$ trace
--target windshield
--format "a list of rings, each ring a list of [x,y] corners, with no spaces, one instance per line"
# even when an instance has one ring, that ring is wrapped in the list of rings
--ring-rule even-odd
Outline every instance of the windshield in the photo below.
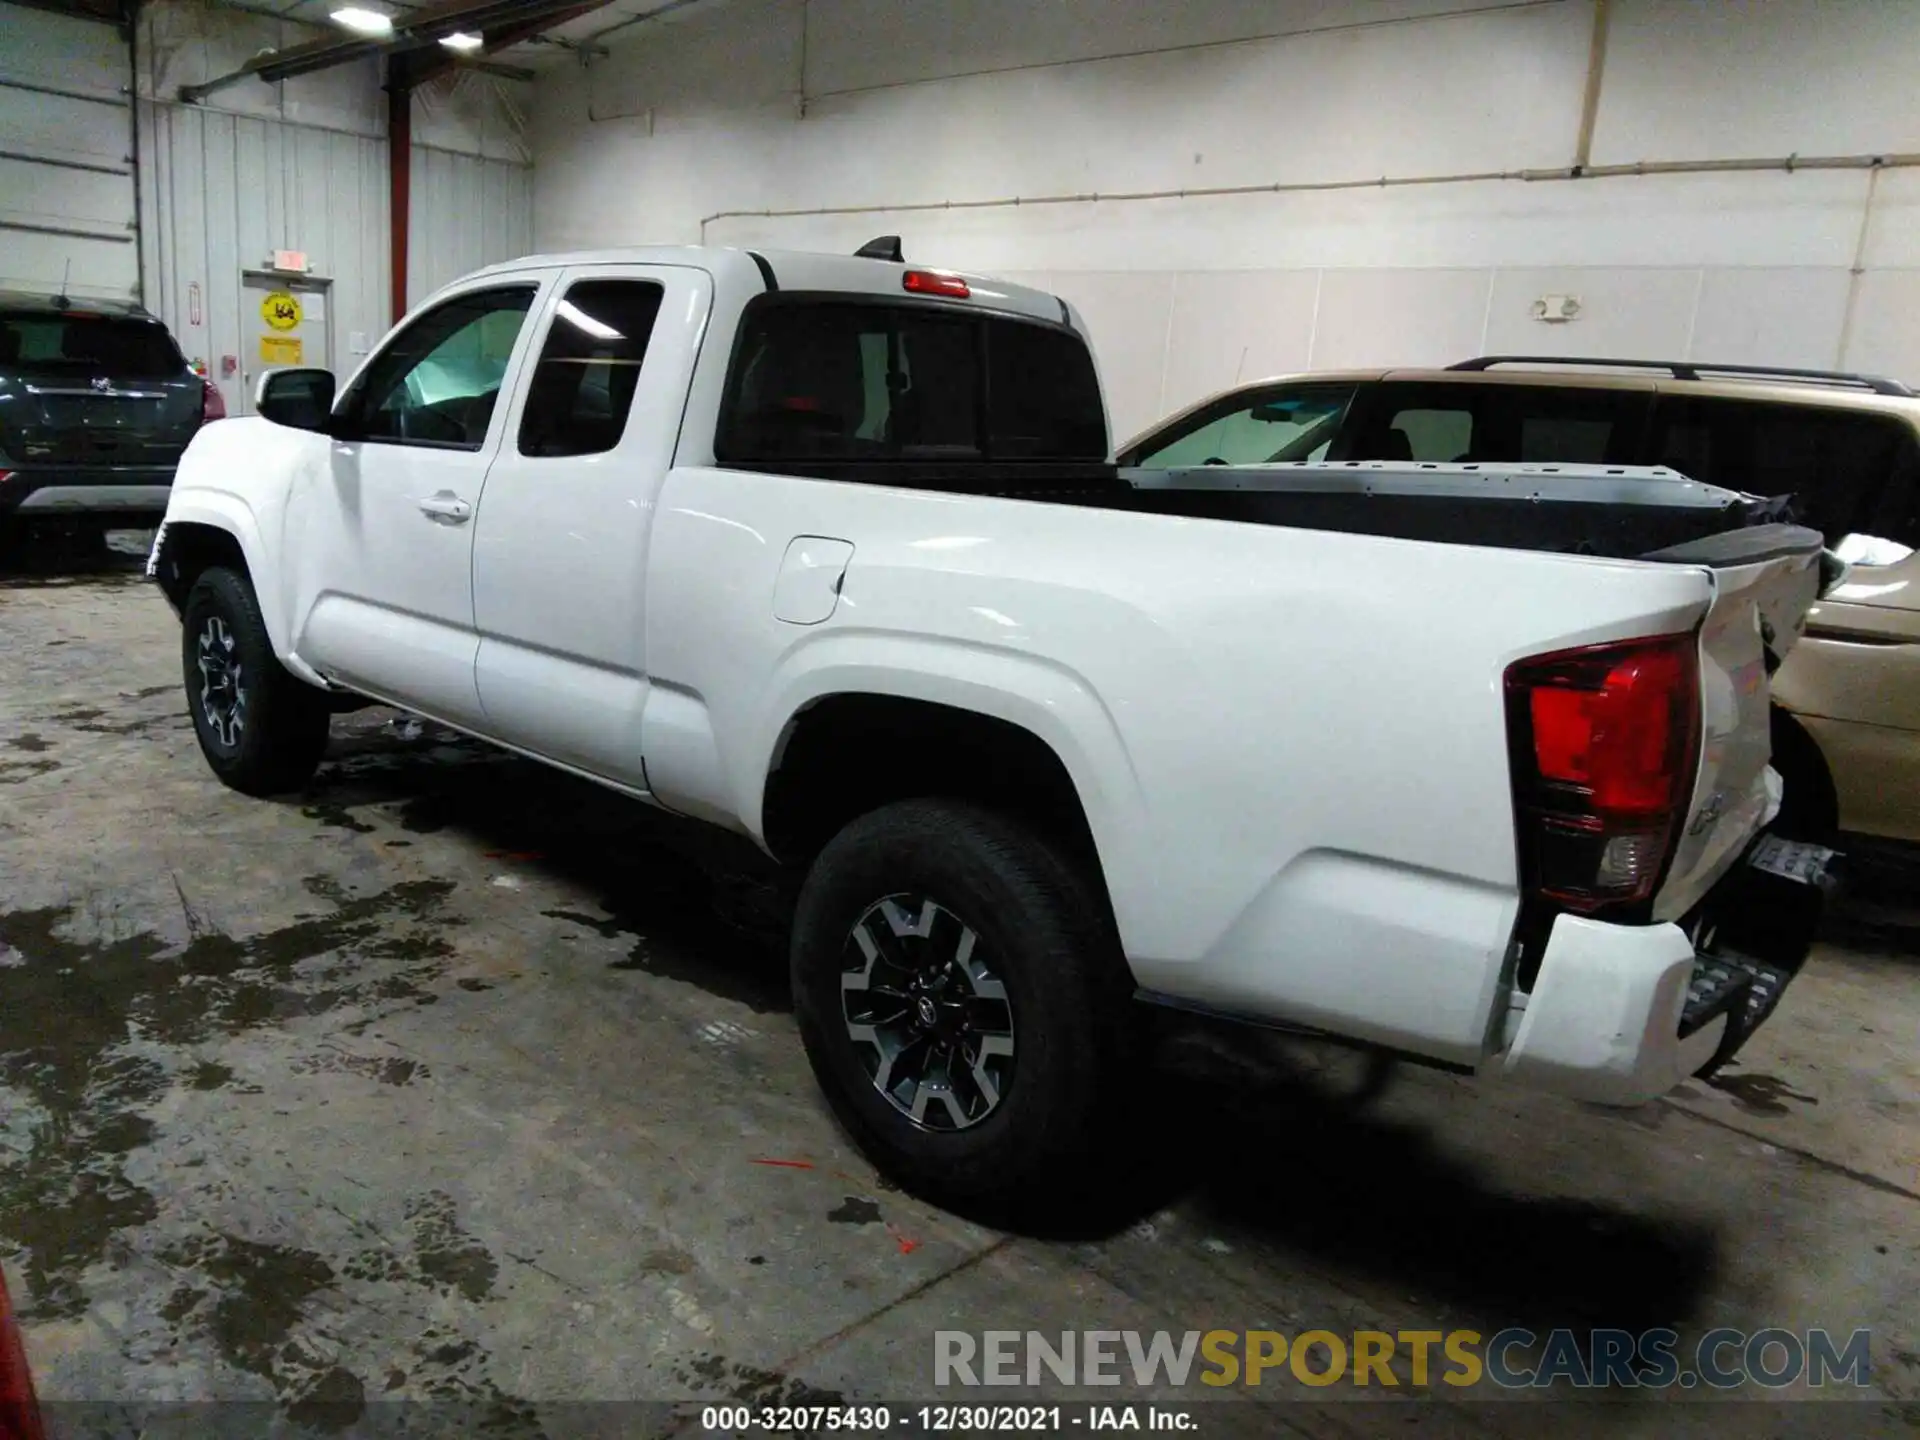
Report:
[[[90,314],[0,313],[0,369],[125,378],[161,378],[175,376],[185,369],[184,361],[165,329],[155,321]]]
[[[1202,411],[1145,442],[1133,464],[1143,468],[1168,469],[1207,465],[1246,465],[1323,459],[1356,392],[1353,385],[1310,385],[1239,396],[1225,409]]]

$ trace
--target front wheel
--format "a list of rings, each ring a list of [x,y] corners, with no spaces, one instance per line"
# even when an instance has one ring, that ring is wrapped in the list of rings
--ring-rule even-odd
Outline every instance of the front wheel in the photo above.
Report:
[[[202,752],[215,775],[229,787],[250,795],[263,796],[297,789],[311,777],[324,753],[331,719],[326,695],[286,671],[276,658],[251,584],[244,575],[222,567],[204,572],[191,587],[183,611],[183,674],[188,703]]]
[[[1045,1204],[1098,1148],[1127,1072],[1130,984],[1104,899],[1082,871],[1053,846],[1009,819],[960,803],[925,800],[893,804],[852,822],[823,849],[803,884],[795,917],[791,954],[796,1013],[810,1062],[840,1122],[880,1169],[914,1191],[951,1208],[1004,1214]]]

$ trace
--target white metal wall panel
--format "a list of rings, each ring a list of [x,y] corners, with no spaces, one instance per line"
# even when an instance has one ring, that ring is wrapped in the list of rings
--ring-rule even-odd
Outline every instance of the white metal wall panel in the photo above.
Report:
[[[409,297],[415,304],[443,284],[482,266],[523,255],[532,251],[532,172],[529,166],[417,145],[413,156],[408,277]]]
[[[141,7],[141,93],[151,98],[175,99],[182,85],[200,83],[234,72],[263,50],[283,50],[332,32],[272,16],[258,2],[250,9],[195,0],[151,0]],[[364,57],[279,83],[250,80],[222,88],[207,101],[211,109],[308,127],[378,135],[384,131],[385,100],[381,90],[381,67],[378,58]]]
[[[1185,6],[1139,0],[729,0],[614,36],[607,59],[543,72],[530,124],[538,176],[537,245],[560,250],[643,239],[847,251],[877,233],[904,232],[909,257],[984,272],[1042,272],[1088,311],[1123,434],[1233,378],[1288,365],[1449,360],[1490,348],[1858,368],[1920,379],[1920,168],[1669,174],[1557,184],[1488,181],[1196,196],[1204,188],[1431,178],[1570,167],[1576,156],[1593,36],[1594,0],[1216,0]],[[1592,162],[1905,154],[1920,131],[1920,4],[1830,0],[1705,5],[1613,0]],[[1573,323],[1544,324],[1532,307],[1546,293],[1580,298]],[[1161,199],[1098,200],[1134,190]]]
[[[49,290],[58,288],[70,270],[69,289],[72,294],[127,298],[137,295],[139,276],[130,100],[131,70],[127,40],[111,25],[0,2],[0,197],[0,286]]]
[[[412,126],[414,143],[438,149],[531,165],[532,159],[526,135],[526,101],[529,87],[523,82],[467,70],[456,70],[420,85],[413,93]]]
[[[248,407],[239,371],[259,367],[242,349],[255,332],[243,293],[243,272],[263,269],[278,248],[305,251],[314,277],[329,281],[329,348],[336,369],[348,370],[388,326],[387,177],[384,140],[175,104],[142,101],[143,187],[150,219],[144,258],[149,304],[169,324],[190,358],[204,361],[234,414]],[[236,374],[223,373],[222,356],[234,356]]]
[[[248,406],[239,372],[258,368],[257,357],[242,353],[259,335],[242,275],[263,269],[279,248],[306,252],[313,276],[328,281],[326,346],[335,371],[349,372],[390,326],[387,107],[377,60],[361,60],[277,84],[244,80],[191,107],[178,102],[179,87],[229,73],[264,47],[286,48],[325,32],[297,23],[193,0],[156,0],[141,9],[139,89],[143,159],[142,193],[149,221],[141,258],[150,304],[172,327],[190,358],[203,360],[236,414]],[[531,179],[525,156],[523,86],[494,77],[453,76],[415,96],[409,295],[415,302],[449,278],[531,249]],[[222,373],[224,356],[235,357],[235,374]]]

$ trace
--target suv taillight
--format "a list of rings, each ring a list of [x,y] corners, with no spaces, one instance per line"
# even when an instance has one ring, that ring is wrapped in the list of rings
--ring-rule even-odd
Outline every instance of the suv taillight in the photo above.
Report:
[[[24,1351],[8,1300],[4,1280],[0,1276],[0,1435],[12,1440],[41,1440],[44,1434]]]
[[[1685,634],[1575,649],[1516,662],[1506,671],[1505,686],[1522,879],[1529,893],[1559,907],[1584,913],[1650,901],[1667,865],[1692,795],[1700,733],[1700,699],[1696,636]]]
[[[227,415],[224,399],[220,391],[212,381],[203,377],[203,423],[224,419]]]

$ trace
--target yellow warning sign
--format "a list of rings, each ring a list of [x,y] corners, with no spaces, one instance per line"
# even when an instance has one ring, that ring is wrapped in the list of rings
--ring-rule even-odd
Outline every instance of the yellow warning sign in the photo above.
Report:
[[[277,291],[268,294],[262,301],[261,314],[266,324],[276,330],[284,331],[294,329],[301,323],[302,309],[298,297],[291,292]]]
[[[303,364],[303,341],[297,337],[262,335],[260,339],[260,360],[268,366],[297,366]]]

